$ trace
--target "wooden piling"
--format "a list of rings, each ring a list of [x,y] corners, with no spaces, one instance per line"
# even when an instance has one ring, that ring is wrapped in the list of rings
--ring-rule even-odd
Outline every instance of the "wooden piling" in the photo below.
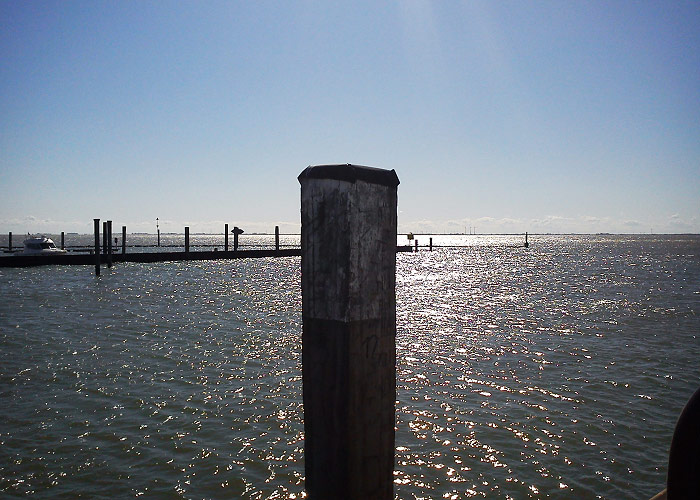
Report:
[[[432,253],[433,247],[433,241],[432,237],[430,237],[429,242],[429,249]]]
[[[528,238],[528,234],[526,231],[525,236],[525,240],[524,247],[527,248],[529,247]]]
[[[306,490],[309,499],[393,499],[394,438],[396,386],[395,358],[396,314],[395,291],[397,202],[398,179],[395,172],[351,165],[327,165],[306,168],[298,177],[301,184],[302,256],[301,260],[303,329],[302,342]]]
[[[279,230],[279,226],[275,226],[275,249],[278,253],[280,246],[280,240],[279,236],[280,236]]]
[[[233,246],[234,252],[238,250],[238,238],[239,234],[237,230],[236,232],[237,227],[234,227],[234,241]]]
[[[225,242],[224,251],[228,252],[229,233],[229,225],[227,224],[225,224]]]
[[[103,234],[102,237],[102,252],[106,257],[107,249],[107,223],[108,222],[104,221],[102,227]]]
[[[185,227],[185,251],[186,255],[189,255],[189,227]]]
[[[12,252],[13,248],[12,241],[12,232],[9,232],[8,235],[8,251],[11,252]]]
[[[112,254],[113,250],[112,239],[112,221],[108,219],[107,224],[107,267],[110,268],[112,267]]]
[[[126,254],[126,230],[127,230],[126,226],[122,226],[122,254]]]
[[[160,237],[160,231],[161,230],[157,229],[157,246],[159,247],[161,246]]]
[[[414,240],[415,248],[415,252],[418,252],[418,240],[416,239]]]
[[[63,251],[65,248],[65,232],[61,232],[61,245],[60,247]]]
[[[94,219],[94,245],[95,267],[95,275],[98,276],[100,275],[100,233],[99,235],[100,227],[100,219]]]

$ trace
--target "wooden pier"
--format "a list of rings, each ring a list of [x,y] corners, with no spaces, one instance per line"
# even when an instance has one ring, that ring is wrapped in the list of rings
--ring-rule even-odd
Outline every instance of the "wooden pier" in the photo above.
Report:
[[[208,251],[149,252],[127,253],[113,253],[110,260],[114,263],[134,262],[142,263],[193,261],[235,259],[255,258],[296,257],[301,256],[301,248],[285,248],[275,249],[266,249],[241,250],[233,251]],[[99,254],[99,264],[94,253],[70,254],[25,255],[19,254],[0,258],[0,267],[29,267],[49,265],[97,265],[102,264],[107,265],[108,261],[108,254]],[[396,252],[410,252],[412,247],[404,246],[398,246]]]

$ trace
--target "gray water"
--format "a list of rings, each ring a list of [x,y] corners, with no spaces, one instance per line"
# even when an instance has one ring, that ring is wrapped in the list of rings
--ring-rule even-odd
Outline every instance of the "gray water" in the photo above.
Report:
[[[530,249],[514,248],[522,237],[434,236],[435,245],[466,244],[470,247],[397,255],[397,415],[395,489],[396,498],[647,498],[664,488],[668,450],[676,420],[687,399],[700,385],[700,237],[532,236]],[[96,278],[90,265],[0,270],[0,496],[48,498],[302,498],[304,485],[300,275],[298,258],[117,265]]]

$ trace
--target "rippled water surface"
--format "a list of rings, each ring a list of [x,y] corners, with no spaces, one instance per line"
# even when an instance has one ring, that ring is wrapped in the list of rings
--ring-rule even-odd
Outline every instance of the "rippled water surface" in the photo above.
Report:
[[[664,487],[668,448],[678,413],[700,382],[700,237],[532,237],[530,249],[517,248],[521,237],[434,237],[435,251],[397,255],[397,373],[398,385],[395,486],[396,498],[649,498]],[[115,498],[137,496],[168,498],[301,498],[304,488],[300,278],[298,257],[204,262],[117,265],[96,278],[89,266],[0,269],[0,496]]]

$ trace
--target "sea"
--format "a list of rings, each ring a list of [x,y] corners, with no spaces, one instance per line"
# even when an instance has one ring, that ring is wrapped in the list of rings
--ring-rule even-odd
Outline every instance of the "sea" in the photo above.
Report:
[[[396,499],[529,498],[646,499],[665,488],[669,448],[678,416],[689,398],[700,386],[700,235],[531,235],[526,249],[523,236],[419,235],[419,253],[397,253],[397,384],[394,489]],[[0,498],[85,498],[304,499],[300,258],[283,258],[116,264],[96,278],[93,266],[51,266],[31,268],[0,268]],[[223,235],[191,235],[193,249],[223,249]],[[155,235],[129,235],[130,251],[154,251]],[[241,235],[242,248],[266,247],[274,243],[274,236]],[[67,247],[90,247],[91,235],[66,235]],[[183,235],[162,235],[162,244],[181,249]],[[284,235],[283,246],[299,246],[299,235]]]

